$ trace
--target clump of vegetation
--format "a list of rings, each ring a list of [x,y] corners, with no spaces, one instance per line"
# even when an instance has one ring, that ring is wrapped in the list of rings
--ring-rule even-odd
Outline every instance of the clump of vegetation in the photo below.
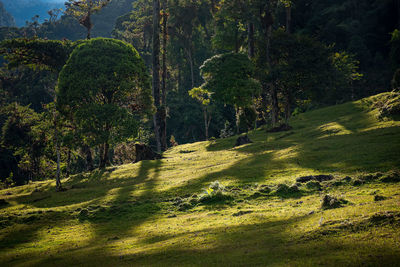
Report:
[[[323,197],[322,202],[321,208],[324,209],[332,209],[342,207],[342,205],[348,203],[346,200],[337,198],[331,195],[328,194]]]
[[[269,193],[271,192],[271,188],[266,185],[260,185],[258,189],[258,192],[263,193]]]
[[[394,171],[390,171],[384,174],[380,177],[380,181],[387,183],[393,183],[400,182],[400,172],[397,170],[392,170]]]
[[[383,118],[388,117],[395,119],[399,119],[400,117],[400,92],[391,92],[379,97],[372,106],[374,108],[378,110],[379,114],[379,118]]]
[[[298,186],[295,184],[291,186],[289,186],[285,184],[278,184],[276,191],[276,195],[281,196],[281,197],[288,196],[299,195],[301,192]]]
[[[170,141],[170,145],[173,147],[178,146],[178,144],[174,136],[172,135],[171,134]]]
[[[205,189],[203,194],[199,197],[199,202],[204,203],[208,203],[223,202],[232,199],[232,196],[226,192],[225,188],[219,181],[215,181],[211,183],[209,187]]]
[[[359,180],[361,179],[357,179],[353,181],[353,186],[359,186],[365,183],[363,182],[365,181]]]
[[[372,224],[376,225],[391,224],[400,223],[400,212],[396,212],[388,211],[386,212],[380,212],[373,215],[369,218],[369,222]]]
[[[375,195],[374,197],[374,201],[381,201],[387,199],[383,196],[379,195]]]
[[[306,188],[310,190],[321,190],[322,186],[321,185],[318,181],[310,181],[306,183]]]

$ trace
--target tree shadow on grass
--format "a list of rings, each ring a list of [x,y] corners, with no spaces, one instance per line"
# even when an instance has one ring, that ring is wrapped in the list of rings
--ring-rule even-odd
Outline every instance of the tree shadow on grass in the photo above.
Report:
[[[162,164],[161,160],[156,161],[147,161],[141,162],[139,173],[134,179],[117,184],[120,188],[115,199],[106,207],[98,206],[93,210],[89,211],[87,216],[81,217],[78,216],[81,222],[86,221],[90,223],[95,237],[89,242],[88,247],[95,246],[111,237],[118,235],[122,237],[129,231],[140,225],[151,217],[155,215],[160,209],[156,201],[149,201],[153,196],[154,185],[159,177],[160,168]],[[20,219],[11,223],[19,225],[16,227],[9,227],[2,234],[0,238],[0,247],[7,249],[34,242],[39,241],[38,232],[47,227],[58,226],[62,226],[64,221],[77,218],[78,213],[71,214],[72,211],[48,212],[35,213],[36,219],[31,223]],[[92,200],[88,202],[93,206],[101,201],[101,196],[105,196],[108,188],[100,193],[98,198],[89,198],[94,196],[92,195],[84,201]],[[131,193],[138,189],[140,185],[141,192],[140,196],[133,198]],[[22,198],[18,201],[27,201],[29,204],[29,198]],[[153,171],[153,177],[149,176],[150,171]],[[63,193],[53,193],[57,196]],[[93,190],[97,190],[96,186]]]
[[[39,261],[40,265],[54,265],[59,264],[68,265],[80,263],[89,266],[109,266],[113,265],[120,266],[194,266],[234,266],[298,265],[351,266],[375,265],[384,266],[395,266],[400,259],[399,248],[394,245],[394,241],[388,238],[386,242],[376,243],[370,239],[358,239],[354,237],[349,238],[333,235],[322,237],[316,240],[305,240],[295,230],[307,216],[298,216],[288,219],[253,223],[243,220],[246,224],[231,226],[224,226],[223,221],[219,226],[196,230],[181,231],[177,233],[163,233],[142,238],[136,246],[130,248],[131,252],[125,250],[105,249],[90,245],[85,248],[62,251],[56,259],[48,257]],[[364,232],[367,236],[369,232]]]

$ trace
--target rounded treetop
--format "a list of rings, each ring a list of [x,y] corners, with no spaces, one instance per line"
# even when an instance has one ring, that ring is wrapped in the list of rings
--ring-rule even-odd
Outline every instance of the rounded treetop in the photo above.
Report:
[[[124,102],[135,110],[149,110],[152,106],[150,79],[145,64],[137,51],[133,46],[122,41],[108,38],[96,38],[83,42],[74,49],[65,65],[59,75],[59,79],[57,99],[58,104],[75,107],[89,103],[101,101],[105,104],[109,104],[112,102]]]

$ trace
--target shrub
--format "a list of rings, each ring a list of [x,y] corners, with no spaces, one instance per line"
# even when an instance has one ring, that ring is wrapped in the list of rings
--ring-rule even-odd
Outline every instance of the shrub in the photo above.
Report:
[[[332,209],[341,207],[343,204],[347,203],[347,201],[343,199],[339,199],[335,197],[328,194],[323,197],[322,202],[321,208],[324,209]]]
[[[276,191],[276,194],[279,195],[283,196],[284,195],[288,195],[293,194],[300,193],[300,190],[298,186],[297,185],[293,185],[289,187],[288,185],[284,184],[279,184]]]
[[[211,183],[209,187],[204,190],[203,194],[199,197],[199,202],[203,203],[207,203],[222,202],[227,200],[232,199],[232,196],[225,192],[225,187],[221,185],[218,181],[215,181]]]
[[[134,162],[136,158],[136,154],[135,145],[133,142],[126,142],[128,143],[123,143],[119,144],[114,148],[113,163],[116,164],[125,164]]]
[[[178,146],[178,144],[174,136],[172,135],[171,134],[170,141],[170,145],[173,147]]]
[[[380,181],[387,183],[393,183],[400,182],[400,172],[396,170],[397,171],[390,171],[381,176]]]
[[[322,186],[321,185],[318,181],[310,181],[306,183],[306,187],[311,190],[320,190]]]

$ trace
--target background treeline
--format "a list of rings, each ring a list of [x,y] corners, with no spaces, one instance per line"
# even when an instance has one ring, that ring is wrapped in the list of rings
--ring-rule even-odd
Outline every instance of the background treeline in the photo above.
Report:
[[[160,43],[158,52],[162,104],[159,111],[166,126],[162,134],[168,141],[168,145],[228,136],[266,124],[272,127],[287,123],[289,117],[313,108],[345,102],[399,87],[400,73],[400,45],[400,0],[326,0],[322,1],[300,0],[287,1],[267,0],[163,0],[159,1],[141,0],[113,0],[92,18],[93,25],[92,36],[112,37],[130,43],[137,49],[150,71],[153,67],[154,4],[160,5],[158,31]],[[3,58],[0,79],[0,126],[2,130],[0,148],[0,177],[2,182],[10,184],[22,184],[31,179],[49,178],[56,175],[57,153],[54,147],[60,132],[71,132],[70,125],[57,131],[54,102],[58,73],[48,68],[40,68],[31,62],[14,62]],[[0,39],[24,38],[28,40],[48,39],[61,40],[73,47],[72,41],[86,38],[86,30],[75,17],[53,9],[44,23],[39,23],[37,17],[26,23],[25,27],[0,27]],[[99,146],[89,146],[82,141],[78,142],[68,134],[63,135],[68,137],[59,149],[62,174],[76,173],[100,165],[102,151]],[[225,57],[214,57],[221,54],[229,56],[229,52],[245,54],[249,60],[238,58],[232,61],[250,65],[249,77],[258,82],[258,89],[250,91],[250,99],[238,99],[232,91],[220,97],[219,77],[226,77],[234,85],[238,68],[218,62]],[[132,160],[132,143],[138,139],[155,147],[156,143],[152,121],[142,122],[138,134],[111,146],[109,154],[110,163],[117,164]]]

